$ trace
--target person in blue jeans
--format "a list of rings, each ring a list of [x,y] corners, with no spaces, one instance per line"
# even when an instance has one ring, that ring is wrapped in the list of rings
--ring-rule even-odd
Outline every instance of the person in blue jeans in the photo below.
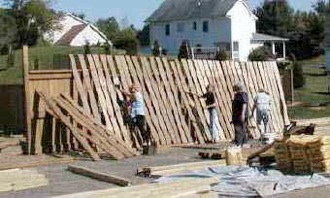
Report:
[[[131,113],[130,111],[132,123],[134,128],[136,128],[139,130],[143,140],[139,140],[140,145],[150,145],[151,141],[150,143],[151,138],[150,133],[146,128],[145,117],[145,113],[144,108],[145,108],[143,96],[139,89],[136,85],[133,84],[129,89],[129,93],[123,90],[119,90],[123,93],[122,94],[130,98],[131,102]]]
[[[209,84],[206,88],[207,92],[202,95],[199,95],[191,92],[187,92],[189,93],[196,96],[200,98],[204,98],[206,103],[206,107],[209,113],[209,121],[210,119],[209,129],[211,133],[212,137],[212,143],[216,143],[219,142],[219,136],[218,131],[216,127],[217,110],[216,109],[216,101],[214,91],[214,86],[211,84]]]

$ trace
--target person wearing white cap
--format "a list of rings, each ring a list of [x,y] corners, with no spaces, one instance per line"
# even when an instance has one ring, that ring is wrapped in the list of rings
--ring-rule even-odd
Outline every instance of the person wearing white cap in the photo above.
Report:
[[[255,116],[254,115],[254,111],[256,110],[256,117],[258,128],[261,133],[261,140],[264,138],[262,138],[266,132],[269,119],[269,114],[271,102],[270,95],[265,90],[261,88],[258,92],[254,99],[254,104],[251,117]],[[262,123],[265,126],[263,127],[262,128]]]

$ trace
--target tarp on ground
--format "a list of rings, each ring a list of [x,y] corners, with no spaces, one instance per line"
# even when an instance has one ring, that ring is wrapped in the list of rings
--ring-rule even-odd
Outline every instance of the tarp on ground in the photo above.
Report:
[[[214,177],[218,178],[220,182],[212,187],[212,190],[223,196],[242,196],[247,197],[262,196],[269,196],[273,195],[301,189],[330,185],[330,179],[324,174],[300,175],[283,175],[280,171],[271,169],[269,170],[262,170],[245,166],[240,167],[234,166],[219,166],[196,171],[191,171],[176,175],[163,177],[156,180],[158,183],[176,181],[188,177],[193,178]]]

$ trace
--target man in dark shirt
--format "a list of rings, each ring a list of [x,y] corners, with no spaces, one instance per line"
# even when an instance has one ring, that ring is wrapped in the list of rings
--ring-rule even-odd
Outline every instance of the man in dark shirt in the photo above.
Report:
[[[242,146],[245,142],[246,144],[247,136],[247,131],[248,111],[248,95],[247,93],[243,91],[243,87],[242,84],[238,83],[233,87],[235,93],[233,102],[232,103],[232,123],[234,124],[235,134],[235,138],[234,143],[238,146]]]

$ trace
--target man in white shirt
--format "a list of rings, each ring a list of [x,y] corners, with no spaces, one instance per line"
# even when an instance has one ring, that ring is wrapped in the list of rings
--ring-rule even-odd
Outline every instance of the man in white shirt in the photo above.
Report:
[[[262,136],[266,133],[267,127],[267,126],[269,119],[270,106],[271,102],[270,95],[263,89],[259,89],[258,93],[257,94],[254,99],[254,104],[251,117],[253,117],[255,108],[257,112],[257,116],[256,116],[258,128],[260,131]],[[264,127],[261,126],[264,125]]]

